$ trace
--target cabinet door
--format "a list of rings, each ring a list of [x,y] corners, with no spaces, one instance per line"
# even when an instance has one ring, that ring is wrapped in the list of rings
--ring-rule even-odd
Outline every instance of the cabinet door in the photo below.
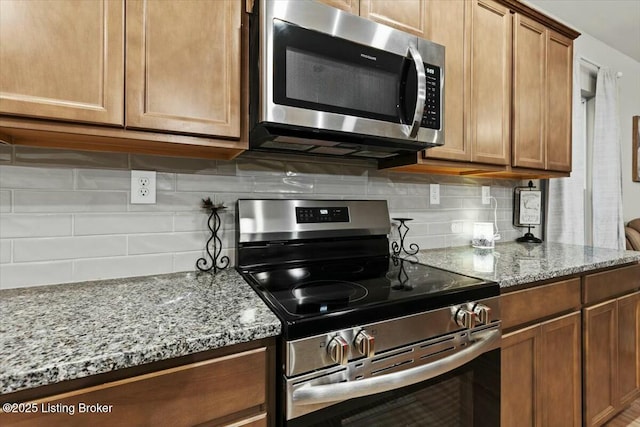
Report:
[[[512,166],[545,169],[545,116],[546,100],[545,96],[546,88],[545,82],[546,66],[546,36],[547,32],[544,26],[517,13],[514,18],[513,51],[514,58],[513,81],[513,131]]]
[[[446,47],[445,64],[445,84],[444,125],[445,145],[424,151],[426,158],[467,161],[471,161],[471,151],[467,131],[468,127],[465,118],[465,113],[469,107],[469,40],[471,8],[466,0],[452,0],[448,1],[434,0],[428,0],[426,21],[427,27],[427,38]]]
[[[585,395],[584,410],[584,418],[586,426],[599,425],[614,413],[616,406],[617,345],[616,301],[614,300],[584,309],[583,320],[584,346],[584,357],[583,362]]]
[[[242,2],[235,0],[130,0],[127,5],[126,123],[127,127],[210,135],[236,138],[240,136],[241,13]]]
[[[426,28],[425,21],[427,0],[360,0],[360,16],[367,18],[371,20],[418,36],[422,38],[426,38]]]
[[[360,0],[315,0],[317,1],[353,14],[358,15],[360,7]]]
[[[622,407],[630,403],[640,395],[640,291],[618,299],[617,307],[618,313],[618,386],[620,405]]]
[[[0,8],[0,113],[84,122],[122,125],[124,116],[124,4],[122,0],[102,0],[88,1],[66,0],[31,0],[1,0]]]
[[[503,336],[501,351],[501,427],[528,427],[541,426],[536,419],[537,377],[539,354],[540,326],[536,325]]]
[[[572,93],[572,63],[573,59],[572,40],[549,30],[547,45],[547,102],[546,109],[547,113],[546,146],[547,156],[546,166],[547,170],[564,171],[571,171],[571,153]]]
[[[471,140],[473,144],[472,161],[482,163],[505,165],[510,162],[510,125],[511,103],[511,79],[512,17],[508,8],[490,0],[475,0],[473,8],[472,33],[471,90]]]
[[[566,316],[541,324],[539,386],[540,397],[539,401],[540,405],[537,409],[539,424],[543,426],[550,426],[577,427],[581,426],[582,395],[581,380],[581,316],[580,311]]]

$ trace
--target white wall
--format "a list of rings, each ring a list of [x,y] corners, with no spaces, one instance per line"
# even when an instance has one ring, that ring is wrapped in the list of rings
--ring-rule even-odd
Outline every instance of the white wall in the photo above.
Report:
[[[514,240],[522,231],[511,226],[512,190],[520,181],[497,180],[380,172],[369,162],[279,156],[273,157],[250,155],[234,161],[220,161],[44,149],[0,146],[0,288],[8,288],[194,270],[196,260],[203,255],[203,247],[209,235],[206,225],[207,214],[200,207],[201,198],[209,197],[230,207],[224,214],[223,241],[224,253],[233,259],[235,244],[234,204],[238,198],[345,198],[386,199],[392,216],[413,218],[407,240],[424,248],[469,245],[473,221],[493,220],[493,209],[481,203],[481,185],[489,185],[498,202],[498,222],[503,240]],[[157,170],[157,205],[133,205],[129,203],[130,169]],[[429,204],[429,187],[430,183],[441,183],[441,204]],[[451,233],[451,221],[463,222],[463,233]]]

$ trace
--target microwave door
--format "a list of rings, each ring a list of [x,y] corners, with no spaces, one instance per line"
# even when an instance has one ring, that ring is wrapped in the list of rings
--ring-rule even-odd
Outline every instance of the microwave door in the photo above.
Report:
[[[408,67],[403,74],[404,78],[401,84],[402,90],[398,92],[401,98],[397,104],[403,106],[402,111],[403,120],[405,124],[403,130],[406,136],[410,139],[416,139],[422,120],[426,98],[426,75],[422,57],[417,49],[409,45],[408,54],[411,60],[407,62]],[[412,84],[408,84],[410,79]],[[413,66],[414,70],[409,69]]]

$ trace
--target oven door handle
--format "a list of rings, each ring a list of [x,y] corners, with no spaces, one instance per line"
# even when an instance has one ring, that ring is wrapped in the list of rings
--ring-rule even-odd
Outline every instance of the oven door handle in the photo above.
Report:
[[[408,54],[413,61],[417,75],[417,89],[416,104],[412,121],[410,125],[405,125],[404,130],[406,136],[412,139],[417,137],[418,132],[420,128],[422,118],[424,110],[424,106],[426,99],[426,74],[421,54],[419,53],[418,49],[410,45],[408,49]]]
[[[314,386],[306,384],[293,391],[292,400],[295,405],[307,405],[336,402],[380,393],[400,388],[431,379],[460,367],[476,358],[485,352],[502,336],[499,328],[490,331],[477,333],[479,338],[463,350],[445,358],[424,365],[399,372],[361,380]]]

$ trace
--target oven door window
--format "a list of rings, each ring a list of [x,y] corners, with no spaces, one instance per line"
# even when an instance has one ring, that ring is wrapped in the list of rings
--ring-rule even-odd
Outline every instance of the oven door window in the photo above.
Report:
[[[417,95],[417,75],[411,59],[318,32],[309,30],[274,19],[274,104],[283,105],[373,119],[394,123],[406,124],[409,117],[413,117]]]
[[[500,425],[500,350],[493,350],[464,366],[432,380],[384,393],[345,401],[289,421],[286,427],[410,427],[487,427]]]

